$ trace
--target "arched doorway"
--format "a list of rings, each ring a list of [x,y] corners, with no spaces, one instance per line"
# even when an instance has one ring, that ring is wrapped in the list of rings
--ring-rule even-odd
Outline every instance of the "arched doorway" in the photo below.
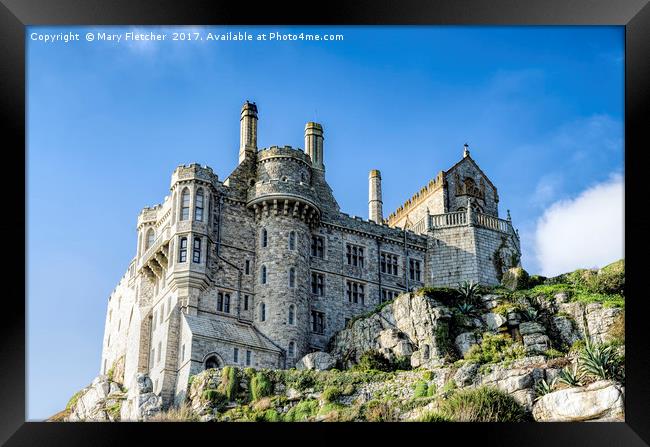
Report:
[[[205,370],[210,369],[216,368],[220,368],[223,366],[223,362],[219,355],[215,353],[209,353],[205,358],[203,362],[204,368]]]

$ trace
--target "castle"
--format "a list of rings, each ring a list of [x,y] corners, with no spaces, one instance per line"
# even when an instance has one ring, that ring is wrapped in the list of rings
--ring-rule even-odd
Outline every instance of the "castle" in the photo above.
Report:
[[[382,209],[381,176],[377,169],[369,173],[369,220],[342,213],[325,178],[323,126],[309,121],[305,127],[305,150],[277,146],[257,150],[258,109],[255,103],[246,102],[241,110],[239,164],[225,180],[219,180],[210,167],[195,164],[178,166],[171,176],[170,193],[161,204],[142,210],[137,219],[137,254],[108,300],[100,373],[105,374],[118,362],[128,383],[138,372],[148,373],[165,405],[184,399],[189,377],[207,368],[229,365],[290,369],[305,353],[326,349],[329,339],[355,316],[367,312],[401,292],[424,286],[454,286],[468,280],[488,285],[498,284],[504,271],[520,264],[520,241],[509,219],[498,218],[498,191],[470,155],[467,144],[460,162],[438,175],[385,219]]]

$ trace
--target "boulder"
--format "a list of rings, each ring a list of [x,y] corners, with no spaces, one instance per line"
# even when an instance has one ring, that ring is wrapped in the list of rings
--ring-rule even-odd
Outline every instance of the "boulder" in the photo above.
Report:
[[[473,332],[465,332],[458,335],[455,339],[454,343],[460,354],[464,356],[467,351],[474,345],[480,344],[480,337]]]
[[[318,371],[333,369],[336,365],[336,360],[328,353],[319,351],[310,353],[301,358],[295,365],[296,369],[320,370]]]
[[[498,295],[491,294],[488,294],[481,296],[480,300],[482,304],[486,309],[490,310],[498,306],[499,302],[502,298],[502,296]]]
[[[499,366],[495,367],[491,372],[481,377],[478,381],[481,385],[493,386],[510,395],[519,403],[529,411],[532,409],[535,396],[535,385],[544,378],[544,369],[535,367],[517,367],[518,365],[514,365],[510,368]],[[519,362],[520,365],[525,365],[525,362]]]
[[[519,331],[522,336],[534,334],[544,334],[546,331],[544,327],[540,323],[534,322],[522,322],[519,326]]]
[[[551,392],[541,397],[533,407],[533,416],[536,421],[543,422],[567,422],[590,421],[624,421],[624,389],[620,384],[610,381],[598,381],[585,387],[574,387]]]
[[[499,314],[493,313],[489,313],[482,315],[482,319],[486,325],[490,330],[496,330],[503,326],[507,323],[507,319],[503,316]]]
[[[502,278],[501,283],[504,287],[510,290],[518,290],[527,288],[529,279],[529,275],[523,268],[519,267],[515,267],[509,269],[504,273]]]
[[[572,318],[562,315],[558,315],[551,318],[552,328],[556,335],[557,340],[566,345],[570,346],[574,343],[582,338],[575,322]]]
[[[523,336],[523,342],[527,352],[530,353],[535,353],[544,352],[550,348],[550,340],[548,336],[544,334],[538,333]]]
[[[469,362],[462,365],[454,375],[453,379],[457,386],[464,387],[472,384],[478,373],[480,366],[478,363]]]
[[[567,302],[559,305],[559,311],[569,315],[575,322],[577,331],[582,335],[587,331],[592,342],[599,343],[604,343],[616,338],[620,338],[624,335],[623,325],[624,309],[613,307],[608,308],[599,303],[591,303],[587,304],[579,302]]]
[[[89,386],[81,390],[76,401],[72,406],[68,415],[65,419],[67,421],[82,421],[97,422],[116,421],[120,420],[120,409],[125,396],[118,384],[112,381],[105,375],[100,375],[94,379]]]
[[[133,379],[132,385],[129,389],[126,400],[121,407],[121,421],[145,421],[162,411],[162,398],[153,392],[153,385],[151,380],[147,374],[141,373],[137,373]]]

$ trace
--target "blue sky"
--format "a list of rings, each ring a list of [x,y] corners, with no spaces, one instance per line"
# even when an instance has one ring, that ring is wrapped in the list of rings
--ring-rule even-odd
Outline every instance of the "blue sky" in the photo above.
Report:
[[[42,419],[64,408],[67,399],[99,373],[106,300],[135,253],[135,219],[142,207],[160,203],[168,191],[171,172],[179,164],[197,162],[211,166],[222,181],[237,164],[240,108],[245,99],[257,102],[260,111],[258,146],[280,145],[304,146],[304,122],[315,120],[324,124],[326,176],[344,212],[367,217],[367,177],[369,169],[381,169],[385,216],[442,170],[451,167],[461,156],[466,141],[474,158],[499,189],[501,216],[509,209],[522,237],[524,267],[532,273],[552,274],[575,268],[602,265],[622,256],[622,214],[623,198],[624,28],[616,27],[275,27],[141,28],[137,32],[229,31],[344,34],[344,41],[160,42],[87,42],[83,36],[89,31],[128,32],[133,28],[30,28],[27,33],[28,121],[27,161],[28,263],[28,419]],[[53,34],[79,32],[81,41],[46,43],[29,39],[32,32]],[[611,213],[609,224],[591,232],[582,224]],[[564,253],[552,242],[562,232]]]

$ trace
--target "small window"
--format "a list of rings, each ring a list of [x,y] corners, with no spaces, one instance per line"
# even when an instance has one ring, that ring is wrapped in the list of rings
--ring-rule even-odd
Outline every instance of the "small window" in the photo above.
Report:
[[[421,262],[418,260],[410,259],[409,262],[410,279],[416,281],[421,281]]]
[[[259,310],[259,320],[263,322],[266,318],[265,303],[260,303]]]
[[[382,289],[381,298],[381,303],[386,302],[391,300],[395,298],[395,297],[400,293],[395,291],[386,289]]]
[[[184,188],[181,195],[181,211],[180,220],[188,220],[189,218],[190,202],[190,193],[188,188]]]
[[[295,342],[291,341],[288,346],[288,357],[289,357],[293,358],[295,355]]]
[[[312,331],[317,334],[324,334],[324,313],[317,311],[312,311],[311,314]]]
[[[267,282],[267,269],[265,265],[261,266],[260,276],[260,280],[261,284],[266,284]]]
[[[288,247],[289,245],[289,250],[295,250],[296,248],[296,235],[295,231],[291,231],[289,234],[289,240]]]
[[[346,244],[346,254],[347,264],[353,266],[364,267],[364,248],[360,246],[350,244]]]
[[[186,262],[187,254],[187,237],[183,237],[180,239],[179,250],[179,255],[178,262],[181,263]]]
[[[247,350],[246,353],[246,365],[249,366],[251,365],[252,356],[252,352],[249,350]]]
[[[268,233],[266,229],[262,229],[261,232],[261,246],[263,247],[267,247],[268,243]]]
[[[230,313],[230,294],[228,293],[218,292],[217,301],[217,311],[221,312]]]
[[[324,238],[316,235],[312,235],[311,252],[311,256],[323,259],[324,255]]]
[[[382,273],[393,275],[398,275],[398,256],[388,253],[381,253],[380,258],[380,269]]]
[[[349,303],[360,304],[365,304],[365,285],[357,282],[351,281],[346,281],[346,292]]]
[[[239,349],[235,347],[233,353],[233,357],[234,363],[238,363],[239,361]]]
[[[311,289],[312,293],[318,296],[324,296],[324,274],[315,272],[312,272],[311,277]]]
[[[194,238],[193,245],[193,262],[196,263],[200,263],[201,261],[201,239],[199,238]]]
[[[295,307],[294,305],[290,305],[288,311],[288,324],[293,325],[295,325]]]
[[[244,295],[244,303],[243,301],[244,310],[248,310],[249,308],[249,295]]]
[[[289,287],[291,288],[295,288],[295,278],[296,274],[295,272],[295,268],[291,267],[289,270]]]
[[[146,239],[145,250],[151,247],[153,244],[155,240],[155,232],[153,228],[150,228],[147,232]]]
[[[250,260],[245,260],[245,274],[248,275],[250,274]]]
[[[195,201],[195,210],[194,219],[197,221],[203,221],[204,199],[204,193],[202,188],[199,188],[196,194]]]

